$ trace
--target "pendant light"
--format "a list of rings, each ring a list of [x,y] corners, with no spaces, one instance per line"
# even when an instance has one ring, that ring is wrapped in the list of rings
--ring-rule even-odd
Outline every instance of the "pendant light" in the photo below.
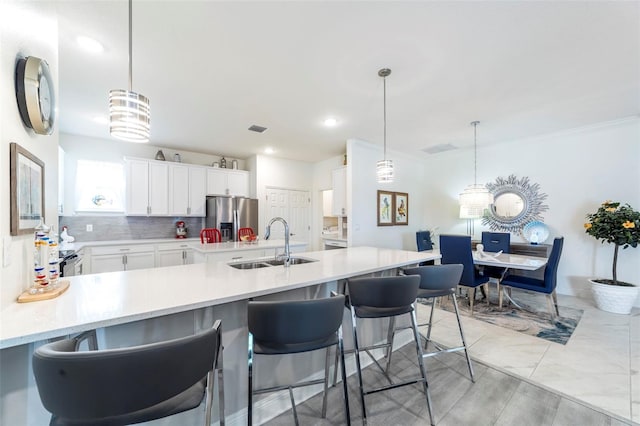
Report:
[[[459,196],[460,212],[460,218],[467,219],[475,219],[483,217],[485,209],[487,209],[493,202],[493,196],[483,184],[477,184],[477,125],[481,122],[477,121],[470,122],[474,127],[474,184],[467,187]]]
[[[393,182],[394,175],[393,170],[393,164],[392,160],[387,160],[386,157],[386,77],[391,74],[391,70],[387,68],[383,68],[378,71],[378,75],[383,78],[383,108],[384,130],[384,159],[377,162],[377,183],[389,183]]]
[[[149,99],[141,94],[132,91],[132,0],[129,0],[129,70],[128,81],[129,85],[128,90],[119,89],[111,90],[109,94],[110,134],[116,138],[131,142],[148,142],[150,135],[150,110]]]

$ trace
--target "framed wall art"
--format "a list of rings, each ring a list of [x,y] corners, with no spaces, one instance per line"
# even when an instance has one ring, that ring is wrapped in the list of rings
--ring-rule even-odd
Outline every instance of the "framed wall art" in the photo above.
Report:
[[[406,193],[394,192],[394,225],[408,225],[408,216],[409,212],[408,205],[408,194]]]
[[[44,163],[28,151],[16,143],[10,143],[10,234],[14,236],[34,232],[36,227],[44,216]]]
[[[392,226],[394,223],[394,207],[393,203],[394,199],[393,192],[377,190],[377,226]]]

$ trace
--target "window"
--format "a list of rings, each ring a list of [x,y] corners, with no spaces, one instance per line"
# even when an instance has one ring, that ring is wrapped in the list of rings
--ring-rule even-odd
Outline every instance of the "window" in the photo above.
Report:
[[[76,211],[85,212],[124,212],[124,207],[125,182],[124,175],[124,166],[120,163],[116,163],[97,161],[77,160],[76,183]]]

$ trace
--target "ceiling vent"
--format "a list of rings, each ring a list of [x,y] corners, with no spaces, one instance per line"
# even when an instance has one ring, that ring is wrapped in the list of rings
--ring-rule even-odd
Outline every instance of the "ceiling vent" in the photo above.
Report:
[[[455,146],[447,143],[448,144],[440,144],[428,147],[429,148],[425,148],[421,151],[428,153],[429,154],[435,154],[447,151],[459,149]]]
[[[247,129],[258,133],[262,133],[267,130],[267,129],[268,128],[257,125],[252,125]]]

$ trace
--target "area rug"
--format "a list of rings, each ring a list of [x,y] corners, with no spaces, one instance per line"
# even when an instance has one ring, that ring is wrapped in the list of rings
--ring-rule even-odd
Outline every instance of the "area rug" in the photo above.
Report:
[[[492,298],[489,305],[483,300],[477,299],[474,305],[474,314],[472,318],[557,343],[566,344],[569,340],[580,320],[584,311],[579,309],[559,306],[560,315],[552,321],[546,303],[546,299],[544,295],[521,292],[514,289],[512,297],[522,309],[507,304],[506,297],[503,301],[503,309],[498,308],[497,299]],[[468,299],[458,296],[458,305],[462,316],[470,316]],[[437,305],[444,310],[454,312],[452,299],[442,297]],[[431,302],[421,301],[427,305]]]

